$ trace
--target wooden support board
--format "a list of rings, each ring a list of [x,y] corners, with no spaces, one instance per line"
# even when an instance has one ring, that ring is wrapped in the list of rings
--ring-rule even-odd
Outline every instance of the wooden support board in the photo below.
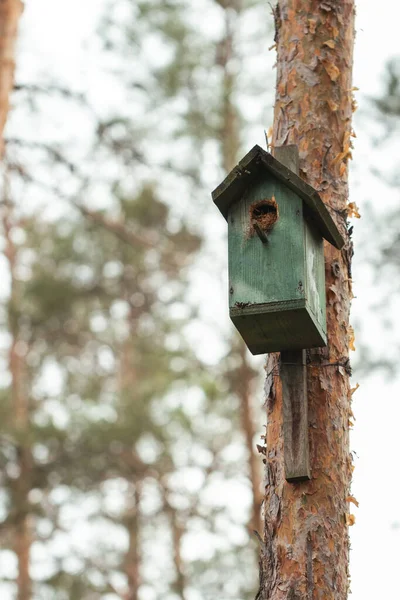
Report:
[[[293,483],[310,479],[308,420],[308,409],[306,367],[306,350],[296,351],[286,351],[281,353],[281,367],[280,374],[282,383],[283,403],[283,428],[285,476],[287,481]]]
[[[281,370],[280,374],[282,382],[283,406],[283,427],[285,476],[287,482],[294,483],[311,479],[309,456],[309,439],[307,383],[306,372],[306,350],[294,350],[281,352]],[[297,145],[288,145],[274,148],[274,157],[295,173],[299,174],[299,158]]]

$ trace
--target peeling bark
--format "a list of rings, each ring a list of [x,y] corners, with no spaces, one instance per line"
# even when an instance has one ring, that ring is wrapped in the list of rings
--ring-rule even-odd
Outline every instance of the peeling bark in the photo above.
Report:
[[[0,157],[2,157],[4,148],[3,133],[9,110],[9,99],[14,83],[15,57],[15,48],[18,24],[23,8],[23,3],[19,0],[0,0]]]
[[[278,366],[278,355],[268,356],[266,369],[269,376],[266,382],[267,406],[266,488],[265,507],[265,545],[261,557],[259,600],[305,599],[310,600],[343,600],[347,598],[349,586],[348,573],[349,543],[346,519],[352,467],[349,449],[349,435],[350,397],[348,359],[349,344],[348,329],[351,293],[350,263],[352,251],[346,225],[348,192],[347,173],[348,161],[351,157],[351,122],[353,106],[351,76],[354,29],[354,0],[280,0],[275,15],[278,60],[273,145],[297,144],[300,150],[300,175],[320,192],[348,243],[342,253],[326,243],[325,253],[327,302],[328,348],[309,351],[308,382],[310,455],[312,475],[311,482],[290,484],[285,481],[282,427],[282,390]],[[325,366],[327,362],[339,363],[344,366]]]

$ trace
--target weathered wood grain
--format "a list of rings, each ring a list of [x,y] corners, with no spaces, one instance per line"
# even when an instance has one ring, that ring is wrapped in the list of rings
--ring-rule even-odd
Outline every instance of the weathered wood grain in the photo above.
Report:
[[[311,479],[309,455],[309,443],[308,406],[306,372],[306,353],[304,349],[298,351],[286,351],[281,353],[281,365],[280,374],[282,383],[283,405],[283,428],[285,477],[288,482],[294,483]]]
[[[261,170],[257,177],[247,178],[249,185],[241,190],[241,198],[230,205],[228,220],[229,272],[229,298],[230,316],[252,353],[257,354],[294,349],[326,346],[325,292],[324,281],[323,242],[319,231],[304,216],[305,205],[302,198],[280,179]],[[268,242],[264,244],[255,231],[253,215],[258,202],[263,203],[269,199],[276,204],[278,216],[271,229],[266,232]],[[282,150],[276,148],[282,162],[274,161],[291,174],[283,163],[287,161],[294,169],[298,168],[298,157],[295,148],[286,147]]]

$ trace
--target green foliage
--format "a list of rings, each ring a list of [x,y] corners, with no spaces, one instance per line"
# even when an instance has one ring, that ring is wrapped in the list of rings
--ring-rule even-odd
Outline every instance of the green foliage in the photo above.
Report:
[[[246,531],[249,510],[244,508],[239,523],[230,504],[236,493],[244,496],[243,506],[251,505],[238,397],[240,353],[237,347],[217,366],[204,365],[185,335],[185,329],[197,316],[197,308],[188,305],[189,275],[203,242],[204,198],[208,198],[206,144],[220,151],[226,140],[226,112],[245,86],[234,67],[228,81],[226,18],[234,20],[233,38],[239,47],[241,16],[258,4],[205,0],[203,10],[219,20],[219,27],[212,35],[198,27],[197,7],[185,0],[164,2],[115,0],[112,8],[125,8],[123,20],[117,21],[118,10],[110,10],[104,27],[107,47],[117,64],[115,85],[124,101],[108,108],[94,124],[86,159],[74,162],[60,151],[29,146],[29,152],[7,157],[11,174],[22,179],[29,192],[48,193],[51,205],[64,202],[61,216],[47,211],[30,213],[18,196],[11,217],[26,236],[14,242],[17,265],[11,266],[13,294],[6,303],[2,327],[18,345],[21,371],[15,372],[2,389],[0,463],[5,492],[3,530],[12,531],[1,537],[3,548],[13,549],[15,529],[28,517],[49,569],[35,583],[35,596],[45,599],[123,597],[138,591],[130,579],[133,567],[139,567],[140,582],[157,598],[184,597],[187,590],[195,590],[202,598],[249,599],[257,585],[254,548]],[[191,556],[190,547],[205,533],[210,557]],[[23,427],[17,418],[19,382],[25,411]],[[229,499],[220,500],[225,486],[235,490]],[[11,508],[18,498],[23,509],[16,512]],[[29,457],[29,465],[23,464],[22,455]]]
[[[373,98],[373,102],[381,114],[385,116],[399,117],[400,113],[400,63],[398,59],[393,59],[387,63],[385,89],[381,97],[377,98]]]

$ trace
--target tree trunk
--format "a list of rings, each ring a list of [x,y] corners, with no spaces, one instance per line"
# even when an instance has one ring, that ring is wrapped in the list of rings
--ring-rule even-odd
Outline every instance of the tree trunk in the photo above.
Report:
[[[4,147],[3,134],[9,108],[9,97],[14,85],[15,53],[15,46],[17,35],[17,30],[19,19],[23,9],[23,3],[19,0],[0,0],[0,157],[2,157]]]
[[[175,580],[173,590],[181,600],[186,600],[186,582],[184,562],[182,558],[181,548],[182,546],[182,539],[185,532],[185,528],[182,524],[183,520],[179,515],[178,511],[169,503],[167,496],[167,491],[164,487],[163,492],[164,507],[169,518],[171,531],[173,551],[173,555],[175,570]]]
[[[31,600],[32,586],[30,572],[30,554],[32,543],[32,533],[30,524],[30,520],[28,496],[30,489],[30,483],[32,466],[31,453],[29,448],[22,447],[19,452],[20,456],[19,462],[20,474],[15,486],[15,504],[17,512],[14,535],[14,549],[17,557],[18,565],[17,588],[17,600]]]
[[[351,297],[351,245],[346,228],[348,190],[347,177],[347,163],[351,156],[350,143],[352,108],[351,72],[354,31],[354,0],[279,0],[275,13],[277,53],[277,83],[273,145],[297,144],[300,152],[300,175],[320,192],[348,243],[342,253],[326,243],[325,252],[327,304],[328,347],[309,352],[308,385],[310,455],[312,474],[311,481],[295,484],[285,482],[282,428],[282,385],[276,370],[278,355],[269,355],[267,362],[267,382],[267,437],[266,460],[265,536],[261,554],[259,600],[303,599],[345,600],[349,586],[348,575],[349,542],[348,535],[349,490],[352,468],[349,450],[349,419],[351,415],[348,356],[349,347],[348,322]]]
[[[225,5],[225,32],[218,48],[218,62],[224,69],[221,115],[221,146],[223,165],[226,174],[235,166],[239,159],[240,139],[238,110],[233,101],[236,83],[236,75],[234,71],[235,57],[235,27],[236,21],[240,14],[240,4],[235,0],[229,0]],[[252,491],[252,511],[249,524],[251,530],[261,531],[262,527],[261,514],[262,495],[261,486],[261,471],[259,463],[259,458],[254,447],[255,429],[251,399],[254,388],[255,372],[249,363],[248,352],[244,343],[241,339],[235,348],[240,358],[240,364],[233,380],[235,391],[239,397],[241,416],[241,425],[248,452],[248,470]]]
[[[142,481],[137,474],[129,487],[129,494],[131,494],[131,485],[134,486],[134,490],[133,499],[127,498],[128,506],[123,522],[126,528],[129,541],[129,545],[125,556],[124,567],[125,574],[127,578],[127,591],[124,597],[127,600],[138,600],[140,581],[140,564],[141,560],[140,549],[140,505]],[[136,328],[137,310],[131,305],[128,317],[129,336],[121,343],[119,355],[119,378],[118,385],[120,394],[124,396],[130,397],[130,401],[135,402],[133,397],[136,383],[137,375],[134,345],[132,341],[136,338],[137,334]],[[122,282],[124,299],[129,303],[129,298],[132,292],[129,287],[129,283],[124,279]],[[125,403],[128,398],[124,398]]]
[[[225,8],[225,29],[224,36],[219,44],[217,60],[223,69],[223,78],[222,101],[222,125],[220,134],[223,164],[224,170],[228,173],[235,165],[238,159],[238,154],[240,145],[238,115],[236,107],[233,102],[233,96],[235,89],[236,79],[236,75],[232,67],[235,58],[234,49],[234,28],[235,22],[238,16],[238,10],[235,6],[235,2],[228,1]]]
[[[250,480],[252,491],[252,513],[249,528],[258,532],[262,531],[261,507],[263,498],[262,489],[262,476],[259,457],[254,448],[255,426],[253,415],[253,409],[251,400],[254,387],[255,372],[249,363],[247,355],[247,349],[244,343],[240,340],[240,347],[239,351],[241,359],[241,363],[238,370],[237,392],[240,398],[241,410],[242,429],[245,437],[248,454],[248,467]]]
[[[31,580],[29,568],[32,533],[30,523],[30,514],[29,493],[31,486],[33,464],[29,438],[29,394],[26,383],[25,344],[21,339],[20,328],[18,320],[18,309],[19,297],[15,272],[17,259],[16,251],[11,235],[12,225],[12,207],[7,196],[8,192],[7,173],[4,180],[3,225],[5,241],[5,254],[9,264],[11,283],[11,288],[9,304],[9,327],[12,339],[9,355],[9,367],[11,375],[11,389],[18,469],[19,473],[12,486],[13,509],[15,514],[15,527],[13,536],[18,565],[17,588],[17,600],[31,600]]]
[[[140,505],[140,494],[141,482],[135,482],[134,505],[130,507],[124,519],[128,534],[129,540],[129,546],[125,558],[125,572],[128,582],[128,590],[126,596],[126,600],[138,600],[139,587],[140,583],[140,570],[139,572],[140,562],[139,535]]]

